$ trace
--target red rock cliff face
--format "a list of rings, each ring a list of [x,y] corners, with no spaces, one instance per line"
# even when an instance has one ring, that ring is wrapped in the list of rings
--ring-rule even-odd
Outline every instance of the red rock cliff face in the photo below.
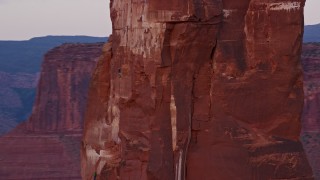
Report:
[[[94,44],[65,44],[52,50],[47,53],[42,67],[41,76],[37,92],[36,100],[31,118],[8,134],[0,138],[0,179],[22,180],[23,179],[51,179],[64,180],[81,179],[80,174],[80,145],[82,134],[82,128],[84,109],[91,75],[98,59],[101,54],[102,43]]]
[[[53,49],[46,54],[42,67],[41,76],[39,84],[35,103],[32,114],[27,124],[27,129],[31,131],[40,131],[49,132],[82,130],[83,126],[83,120],[86,102],[86,96],[90,79],[90,74],[92,73],[98,58],[101,54],[101,43],[89,45],[83,44],[66,44]]]
[[[246,0],[240,1],[226,0],[184,1],[180,0],[160,1],[111,1],[111,14],[113,25],[112,43],[107,46],[104,57],[98,66],[90,91],[88,108],[85,120],[85,126],[82,150],[82,178],[91,180],[96,172],[99,179],[159,179],[163,180],[202,179],[312,179],[313,176],[299,139],[300,127],[300,118],[303,102],[303,90],[300,60],[304,0],[269,1],[261,0]]]
[[[307,155],[314,172],[316,179],[320,179],[320,132],[320,113],[319,109],[320,105],[320,52],[320,43],[308,43],[303,46],[302,62],[304,71],[304,80],[305,102],[303,114],[303,123],[301,136],[304,147],[306,150]]]

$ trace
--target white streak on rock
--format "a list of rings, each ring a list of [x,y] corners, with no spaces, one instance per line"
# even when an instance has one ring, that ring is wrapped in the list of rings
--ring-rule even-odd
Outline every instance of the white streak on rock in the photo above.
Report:
[[[175,151],[177,147],[176,148],[177,142],[177,135],[176,120],[176,110],[175,99],[173,95],[171,95],[170,112],[171,110],[171,118],[172,134],[172,139],[173,151]]]
[[[300,9],[301,5],[301,3],[299,2],[283,2],[281,3],[271,3],[270,6],[270,10],[278,11],[283,10],[289,11],[292,10],[296,10]]]
[[[228,18],[232,13],[233,12],[236,10],[227,9],[223,9],[223,16],[224,18]]]
[[[181,180],[182,178],[182,159],[183,151],[181,150],[180,149],[179,156],[178,171],[178,176],[177,180]]]

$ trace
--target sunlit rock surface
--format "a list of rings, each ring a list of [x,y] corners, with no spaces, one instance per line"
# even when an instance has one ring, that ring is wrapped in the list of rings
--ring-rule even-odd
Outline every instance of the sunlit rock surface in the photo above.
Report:
[[[82,134],[84,114],[90,78],[99,57],[101,55],[102,43],[96,43],[94,44],[65,44],[49,51],[46,55],[42,67],[40,80],[37,91],[36,99],[32,114],[29,120],[19,126],[9,133],[0,138],[0,179],[8,180],[37,179],[51,179],[64,180],[81,179],[80,172],[80,145]]]
[[[82,178],[93,179],[96,173],[97,179],[157,179],[161,180],[206,179],[211,180],[252,179],[313,179],[312,172],[299,139],[300,129],[300,121],[303,105],[303,94],[302,71],[300,60],[303,29],[303,14],[304,0],[269,1],[263,0],[207,0],[133,1],[111,1],[111,16],[113,24],[112,42],[104,47],[104,57],[100,60],[91,84],[85,123],[82,151]]]

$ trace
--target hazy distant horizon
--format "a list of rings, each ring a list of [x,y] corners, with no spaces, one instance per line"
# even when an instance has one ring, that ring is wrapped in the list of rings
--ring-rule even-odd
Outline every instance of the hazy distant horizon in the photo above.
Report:
[[[41,37],[50,35],[57,36],[76,36],[74,35],[84,36],[105,37],[110,35],[112,31],[111,22],[109,12],[109,0],[30,0],[0,0],[0,22],[1,26],[0,33],[0,40],[28,40],[34,37]],[[305,24],[307,25],[320,24],[320,15],[319,11],[320,5],[320,0],[307,0],[305,8]]]
[[[43,38],[52,36],[53,37],[85,37],[100,38],[108,38],[109,36],[110,35],[102,36],[86,35],[76,35],[72,34],[72,35],[65,34],[61,34],[53,35],[50,34],[46,35],[36,36],[24,39],[0,39],[0,41],[28,41],[35,38]]]
[[[27,40],[36,37],[40,37],[50,35],[65,35],[69,36],[80,35],[99,37],[105,37],[111,35],[111,22],[109,16],[109,0],[0,0],[0,22],[1,26],[0,33],[0,40]]]

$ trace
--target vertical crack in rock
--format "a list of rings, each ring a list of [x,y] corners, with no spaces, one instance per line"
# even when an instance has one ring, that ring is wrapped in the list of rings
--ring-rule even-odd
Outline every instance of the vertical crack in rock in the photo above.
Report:
[[[82,175],[83,179],[93,179],[94,174],[102,174],[106,176],[118,178],[118,173],[116,170],[121,161],[120,155],[121,151],[119,144],[118,132],[119,126],[117,121],[119,117],[119,113],[117,107],[115,107],[112,97],[110,97],[111,87],[110,78],[111,60],[112,54],[111,49],[112,39],[110,36],[109,41],[103,48],[103,54],[100,58],[97,66],[92,78],[89,94],[87,111],[85,117],[84,135],[81,152],[82,160]]]
[[[303,100],[301,80],[300,55],[304,0],[268,2],[261,0],[246,0],[242,1],[226,0],[192,0],[148,1],[124,0],[111,2],[111,16],[113,25],[112,44],[97,68],[92,84],[86,119],[86,126],[82,151],[88,150],[89,154],[83,153],[82,176],[89,180],[96,171],[99,179],[143,179],[174,180],[197,179],[277,179],[312,178],[312,174],[301,145],[297,139],[300,129],[299,121]]]

